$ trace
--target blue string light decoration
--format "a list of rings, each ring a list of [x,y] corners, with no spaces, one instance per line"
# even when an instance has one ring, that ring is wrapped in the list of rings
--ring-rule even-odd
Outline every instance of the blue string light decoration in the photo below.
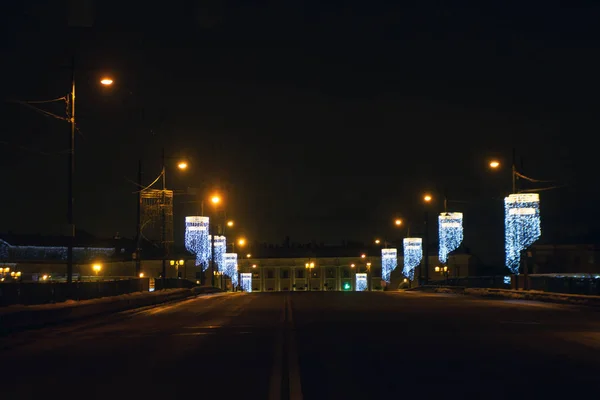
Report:
[[[241,280],[241,287],[243,291],[248,292],[252,292],[252,273],[242,273],[240,274]]]
[[[367,273],[356,273],[355,275],[356,283],[355,288],[356,286],[356,291],[366,291],[367,289]]]
[[[420,264],[423,257],[423,253],[422,238],[404,238],[403,241],[404,264],[403,273],[411,282],[414,278],[414,269]]]
[[[397,249],[393,248],[385,248],[381,250],[382,276],[382,280],[388,283],[390,282],[390,277],[391,273],[397,266]]]
[[[459,212],[453,212],[451,213],[441,213],[438,218],[439,248],[438,256],[441,263],[446,264],[448,259],[448,255],[459,247],[463,240],[463,214]]]
[[[513,273],[518,274],[520,265],[521,252],[526,249],[541,237],[540,201],[539,194],[535,193],[520,193],[518,194],[511,194],[504,199],[505,217],[505,245],[506,265]]]
[[[210,256],[209,223],[209,217],[199,216],[189,216],[185,218],[185,233],[184,237],[186,250],[196,255],[195,266],[202,266],[202,270],[205,271],[208,267]]]
[[[237,253],[225,253],[224,256],[223,273],[231,279],[233,287],[236,287],[238,284],[238,273],[237,275],[238,267],[238,263],[237,261],[238,257]]]
[[[219,271],[223,272],[224,260],[224,255],[226,252],[226,236],[215,236],[214,243],[214,247],[215,255],[214,259],[215,263],[215,271]],[[209,240],[212,240],[212,235],[209,235]],[[212,257],[212,247],[209,253]]]
[[[57,260],[67,260],[67,247],[59,246],[34,246],[28,245],[24,246],[18,245],[12,245],[0,239],[0,259],[5,260],[42,260],[46,261]],[[73,247],[73,253],[74,259],[81,262],[100,258],[101,259],[108,258],[122,251],[117,250],[113,247]]]

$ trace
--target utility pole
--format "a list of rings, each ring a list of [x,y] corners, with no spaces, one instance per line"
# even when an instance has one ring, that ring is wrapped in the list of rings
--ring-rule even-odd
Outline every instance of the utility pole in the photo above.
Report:
[[[209,223],[209,229],[211,225],[212,225],[213,229],[212,228],[211,243],[211,257],[210,266],[211,286],[214,287],[215,285],[215,277],[214,279],[215,270],[214,265],[215,267],[215,235],[214,222],[213,225]],[[210,233],[210,228],[209,231]]]
[[[142,195],[142,188],[143,190],[142,181],[142,161],[140,158],[138,165],[138,185],[137,208],[137,218],[136,241],[136,265],[135,270],[138,277],[141,271],[141,238],[142,224],[141,217]]]
[[[429,265],[428,255],[429,231],[428,225],[429,215],[428,210],[426,210],[424,217],[425,221],[424,222],[425,227],[423,256],[424,258],[424,270],[423,277],[424,285],[428,285]]]
[[[70,96],[70,132],[69,145],[70,147],[68,165],[68,203],[67,214],[69,234],[67,252],[67,282],[70,291],[73,278],[73,250],[75,235],[74,212],[73,213],[74,198],[73,183],[74,179],[75,153],[75,131],[76,127],[75,110],[75,58],[73,55],[71,66],[71,78],[72,84]]]
[[[513,148],[512,151],[512,193],[517,193],[517,181],[516,160],[516,148]]]
[[[163,289],[166,289],[166,265],[167,251],[166,228],[166,179],[165,156],[165,151],[163,146],[162,153],[162,189],[161,230],[161,239],[163,247],[162,268],[162,277]]]

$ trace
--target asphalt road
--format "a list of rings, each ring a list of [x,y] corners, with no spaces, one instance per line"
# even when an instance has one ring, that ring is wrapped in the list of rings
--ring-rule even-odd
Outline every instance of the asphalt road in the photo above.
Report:
[[[212,295],[148,309],[126,312],[73,324],[22,333],[0,339],[0,398],[5,399],[186,399],[190,398],[275,399],[368,399],[381,397],[398,398],[415,395],[424,398],[558,398],[598,398],[600,394],[600,313],[576,307],[523,301],[485,300],[461,296],[411,293],[314,292],[310,293],[234,294]]]

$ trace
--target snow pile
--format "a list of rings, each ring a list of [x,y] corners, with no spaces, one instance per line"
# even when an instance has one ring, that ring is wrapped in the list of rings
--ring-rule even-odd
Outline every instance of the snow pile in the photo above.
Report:
[[[196,287],[192,289],[170,289],[153,292],[139,292],[130,294],[79,301],[71,300],[59,303],[27,306],[19,305],[4,307],[0,310],[0,335],[14,331],[39,327],[99,315],[118,312],[136,308],[150,306],[194,296],[205,293],[221,292],[218,288]]]
[[[600,296],[555,293],[540,291],[534,291],[499,289],[471,288],[466,288],[464,292],[467,295],[473,295],[487,297],[507,299],[515,299],[541,301],[568,304],[573,304],[591,306],[600,306]]]

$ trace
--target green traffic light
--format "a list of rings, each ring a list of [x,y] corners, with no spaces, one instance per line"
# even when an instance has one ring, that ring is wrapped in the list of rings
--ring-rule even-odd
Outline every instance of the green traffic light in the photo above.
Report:
[[[344,290],[350,290],[351,288],[350,284],[349,283],[345,283],[344,286]]]

